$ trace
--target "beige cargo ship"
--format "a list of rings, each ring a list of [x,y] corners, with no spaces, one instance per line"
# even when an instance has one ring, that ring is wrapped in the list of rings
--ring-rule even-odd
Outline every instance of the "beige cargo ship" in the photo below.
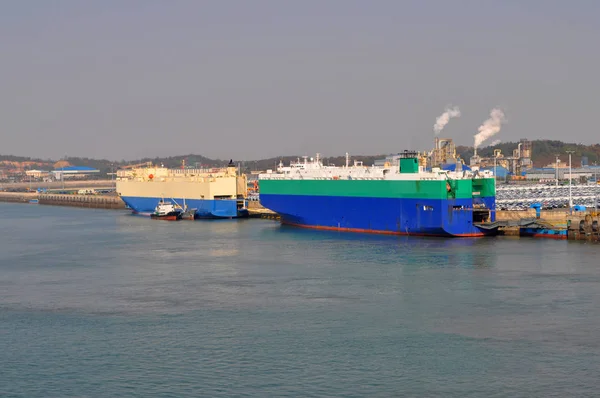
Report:
[[[224,168],[198,169],[173,169],[162,167],[149,166],[117,171],[116,190],[118,194],[126,204],[137,214],[151,215],[161,200],[181,206],[194,211],[194,218],[233,218],[249,216],[246,204],[247,186],[247,176],[239,174],[236,167],[230,162],[229,166]]]

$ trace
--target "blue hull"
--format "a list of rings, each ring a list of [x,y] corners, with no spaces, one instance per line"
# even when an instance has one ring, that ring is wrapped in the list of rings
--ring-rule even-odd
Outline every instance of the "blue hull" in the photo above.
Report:
[[[200,199],[186,199],[185,203],[189,209],[196,209],[195,218],[204,218],[208,219],[223,218],[239,218],[248,216],[248,211],[246,208],[238,209],[237,204],[237,200],[233,199],[214,200]],[[146,215],[153,213],[158,203],[163,198],[155,197],[144,197],[120,196],[124,203],[136,213]],[[173,198],[177,204],[183,206],[184,201],[180,198]],[[170,198],[165,198],[165,201],[170,201]]]
[[[477,228],[473,219],[473,199],[454,199],[442,200],[327,196],[260,194],[260,201],[263,206],[274,211],[280,215],[282,223],[320,229],[404,235],[415,235],[479,237],[497,234],[497,229],[489,230]],[[495,196],[486,198],[478,198],[478,202],[483,203],[489,209],[495,209]],[[494,212],[491,212],[490,222],[494,217]]]

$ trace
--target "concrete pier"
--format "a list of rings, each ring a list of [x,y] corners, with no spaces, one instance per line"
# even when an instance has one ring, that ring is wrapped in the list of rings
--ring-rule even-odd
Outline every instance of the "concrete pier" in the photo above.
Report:
[[[574,217],[569,219],[567,233],[567,238],[570,240],[580,240],[596,242],[600,242],[600,216],[597,214],[587,214],[582,217]]]
[[[0,201],[3,202],[26,203],[33,199],[37,199],[38,195],[37,193],[19,192],[0,192]]]
[[[44,205],[50,205],[67,206],[91,208],[114,209],[125,209],[126,207],[124,202],[118,196],[102,195],[78,195],[56,194],[39,194],[39,204]]]
[[[547,211],[541,211],[539,218],[536,218],[535,208],[523,211],[497,211],[496,216],[497,221],[515,222],[519,220],[531,219],[535,218],[541,224],[545,225],[547,230],[551,230],[554,234],[543,231],[534,237],[540,237],[557,238],[557,233],[562,232],[559,237],[563,239],[574,240],[580,240],[596,242],[600,242],[600,217],[598,213],[593,211],[581,212],[570,212],[566,209]],[[511,226],[504,228],[500,228],[501,235],[520,235],[522,231],[520,227]]]
[[[563,209],[559,210],[541,210],[539,219],[545,223],[557,227],[562,227],[566,228],[568,219],[572,216],[567,209]],[[536,213],[535,209],[527,209],[529,210],[506,211],[496,211],[496,221],[516,221],[524,219],[529,219],[536,218]]]
[[[253,218],[257,218],[270,219],[279,220],[280,218],[278,214],[269,209],[265,208],[261,205],[259,201],[249,201],[248,204],[249,217]]]
[[[69,206],[78,207],[95,208],[112,209],[125,209],[126,207],[123,201],[118,196],[110,195],[80,195],[58,194],[43,194],[24,192],[0,192],[0,202],[28,203],[32,200],[38,200],[38,204],[47,205]]]

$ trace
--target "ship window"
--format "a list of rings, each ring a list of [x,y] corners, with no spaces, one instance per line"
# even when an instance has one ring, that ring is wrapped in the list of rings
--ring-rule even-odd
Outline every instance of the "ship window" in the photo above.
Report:
[[[425,205],[423,207],[423,211],[433,211],[433,206]]]
[[[456,206],[452,206],[452,210],[455,211],[460,210],[464,210],[464,206],[460,205],[458,206],[454,205]]]

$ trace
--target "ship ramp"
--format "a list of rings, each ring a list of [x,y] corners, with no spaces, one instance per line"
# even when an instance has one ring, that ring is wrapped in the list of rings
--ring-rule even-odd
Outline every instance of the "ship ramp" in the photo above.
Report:
[[[478,223],[473,224],[482,229],[491,230],[499,228],[515,227],[524,228],[553,228],[552,225],[539,219],[535,218],[525,218],[517,220],[500,220],[492,222]]]

